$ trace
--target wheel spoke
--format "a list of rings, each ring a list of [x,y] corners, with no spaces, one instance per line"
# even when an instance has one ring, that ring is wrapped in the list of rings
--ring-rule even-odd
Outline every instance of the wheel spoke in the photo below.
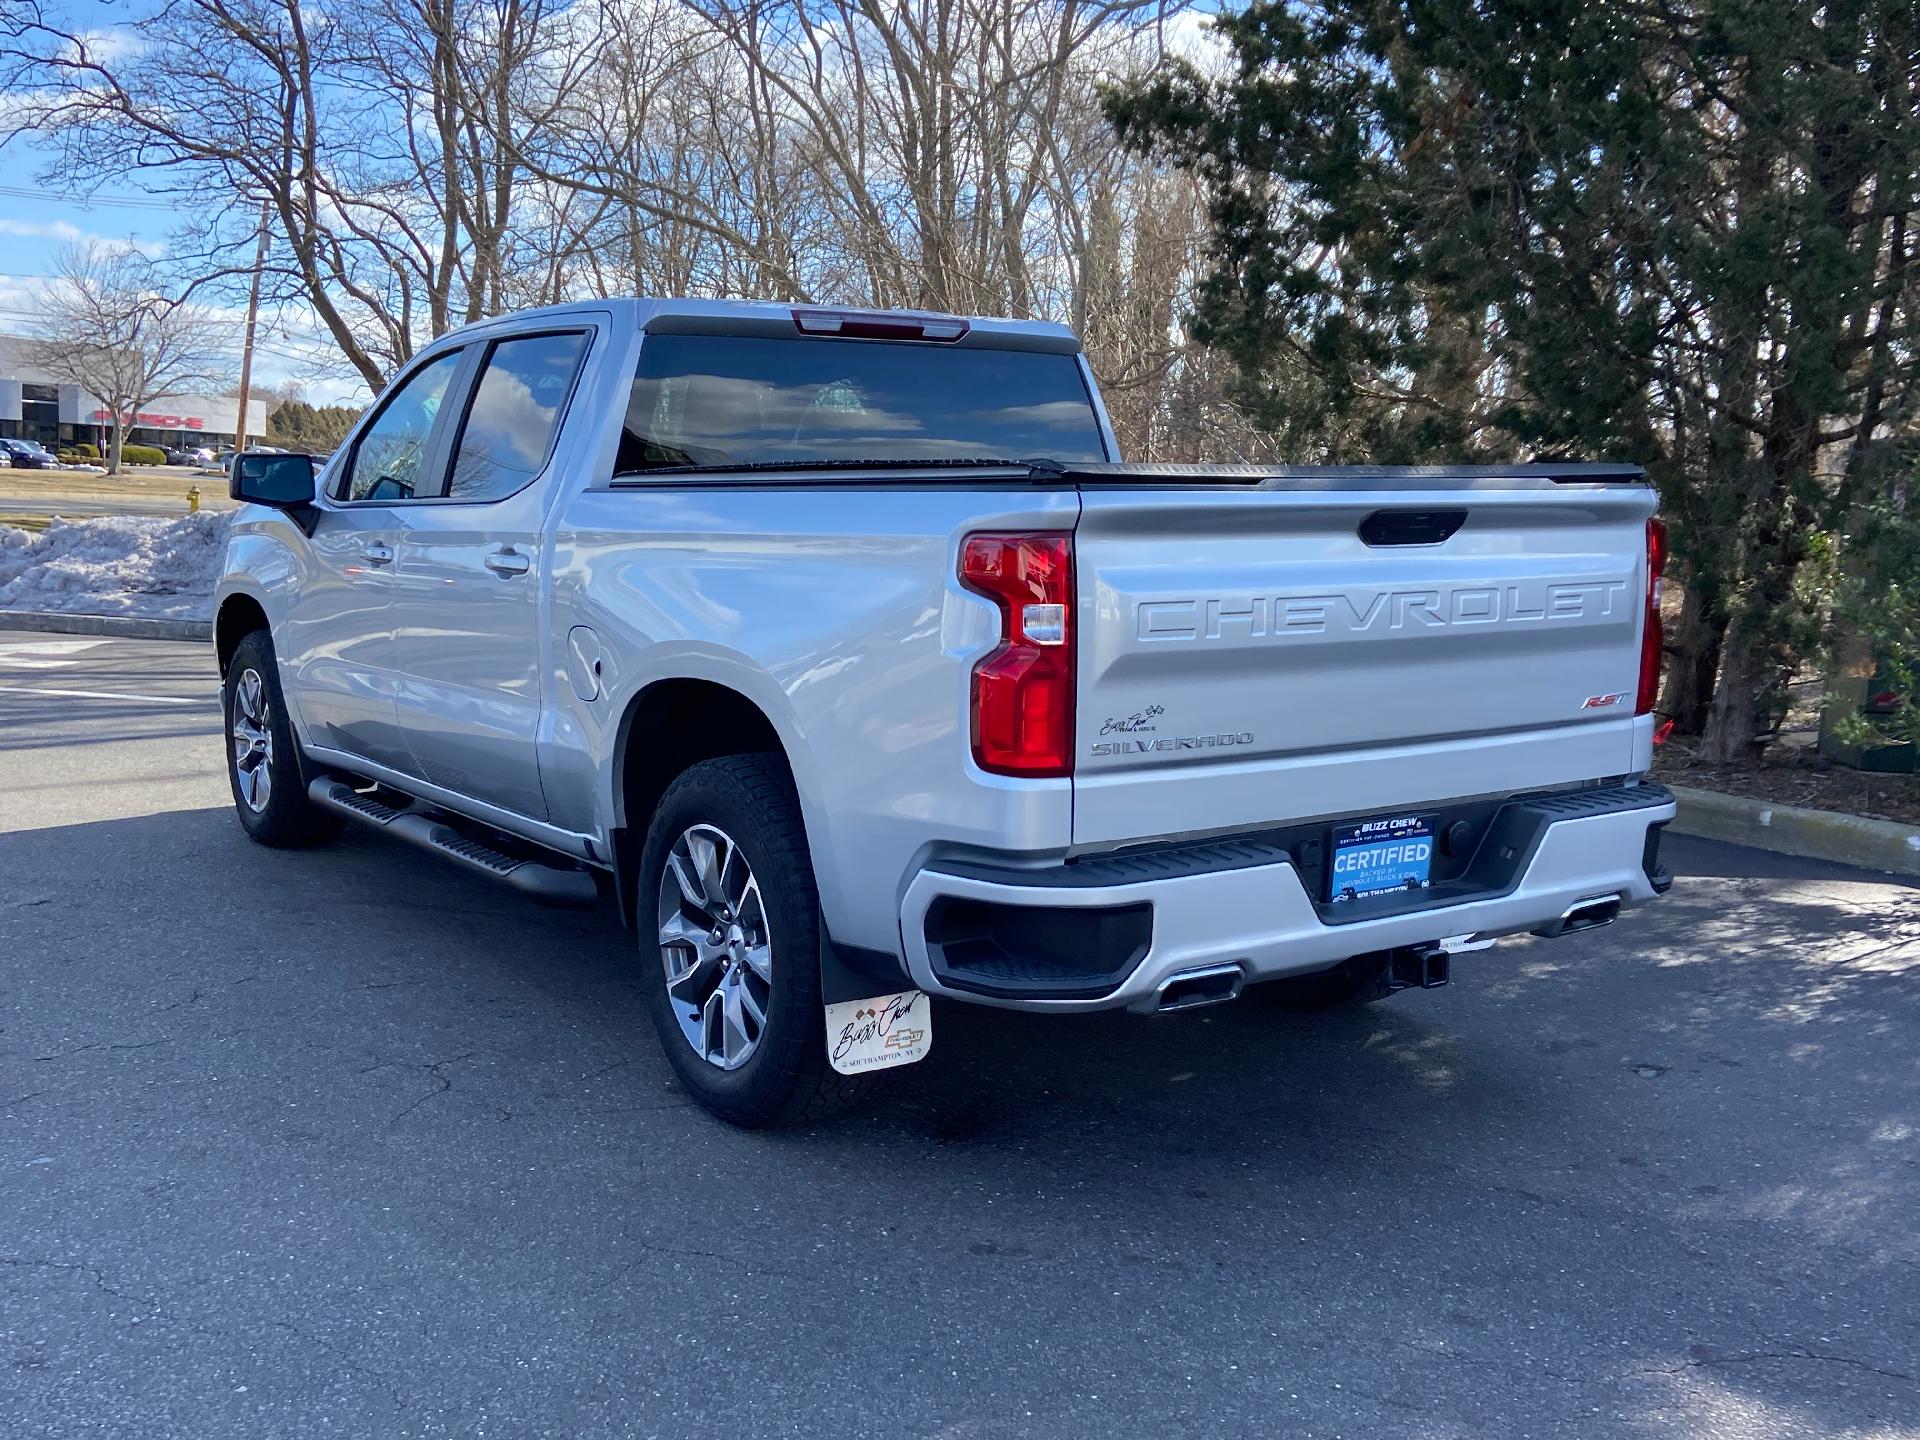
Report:
[[[718,993],[723,997],[724,1043],[723,1062],[727,1068],[733,1068],[742,1062],[751,1051],[758,1034],[749,1037],[745,1011],[742,1000],[743,990],[736,973],[723,983]]]
[[[764,1029],[766,1021],[766,1009],[762,1001],[754,994],[751,981],[743,970],[736,973],[736,988],[739,998],[739,1004],[746,1017],[752,1021],[753,1033],[755,1040]]]
[[[766,944],[750,945],[742,950],[742,959],[745,965],[762,981],[770,984],[772,979],[771,946]]]
[[[690,945],[662,951],[666,969],[666,985],[669,993],[674,999],[695,1009],[702,1007],[717,987],[720,970],[718,962],[701,946]]]
[[[261,756],[256,756],[252,764],[242,766],[238,772],[243,797],[251,809],[258,810],[265,807],[270,785],[270,773]]]
[[[257,727],[264,718],[265,712],[262,681],[257,672],[249,670],[243,675],[240,686],[240,708],[245,717]]]
[[[717,986],[702,1008],[700,1014],[701,1037],[699,1047],[703,1057],[715,1063],[724,1065],[726,1050],[725,1036],[724,993]]]
[[[683,857],[680,844],[668,856],[668,866],[674,883],[678,888],[680,901],[683,907],[690,906],[710,919],[714,908],[695,875],[693,866],[689,858]]]
[[[710,913],[727,902],[722,874],[726,857],[721,850],[725,840],[716,830],[705,833],[690,832],[688,838],[689,850],[698,873],[702,896]]]
[[[689,919],[683,908],[676,908],[674,912],[661,923],[659,935],[662,947],[683,944],[691,946],[698,950],[708,942],[708,932]]]

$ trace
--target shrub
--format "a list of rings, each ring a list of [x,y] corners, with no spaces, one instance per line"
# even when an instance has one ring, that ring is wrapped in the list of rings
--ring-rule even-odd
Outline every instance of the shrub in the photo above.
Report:
[[[134,443],[126,443],[122,450],[122,462],[126,464],[151,465],[163,465],[166,459],[164,451],[158,447]]]
[[[78,442],[64,448],[78,457],[89,460],[96,460],[100,458],[101,452],[92,442]]]

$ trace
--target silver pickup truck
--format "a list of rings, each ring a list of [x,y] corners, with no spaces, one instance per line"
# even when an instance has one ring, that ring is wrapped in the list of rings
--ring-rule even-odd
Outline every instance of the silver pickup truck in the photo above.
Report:
[[[236,518],[215,612],[236,813],[255,840],[300,847],[362,822],[547,903],[591,905],[610,894],[639,934],[645,994],[667,1056],[691,1095],[727,1121],[760,1126],[823,1114],[872,1072],[921,1058],[932,1041],[931,997],[1040,1012],[1177,1011],[1242,995],[1313,1007],[1446,982],[1452,957],[1520,932],[1549,936],[1603,924],[1669,886],[1657,854],[1672,797],[1649,781],[1664,540],[1652,490],[1631,466],[1533,464],[1485,468],[1224,468],[1124,465],[1078,341],[1056,325],[742,303],[614,300],[516,314],[442,336],[399,373],[332,458],[249,454],[235,466]]]

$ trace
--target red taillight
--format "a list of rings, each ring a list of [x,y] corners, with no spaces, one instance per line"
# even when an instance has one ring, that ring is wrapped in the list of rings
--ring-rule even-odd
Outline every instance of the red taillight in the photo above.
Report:
[[[1655,518],[1647,520],[1646,543],[1648,575],[1636,714],[1651,714],[1657,701],[1663,662],[1663,623],[1661,617],[1662,578],[1667,556],[1667,530],[1663,522]]]
[[[1071,774],[1074,719],[1074,612],[1071,533],[1062,532],[975,535],[964,540],[960,561],[960,578],[967,587],[993,599],[1001,610],[1001,644],[974,667],[971,686],[971,733],[974,758],[984,771],[1023,777],[1053,777]]]

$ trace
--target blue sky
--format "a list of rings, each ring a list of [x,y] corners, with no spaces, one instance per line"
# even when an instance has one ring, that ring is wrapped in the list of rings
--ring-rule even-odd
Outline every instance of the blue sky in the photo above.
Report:
[[[91,201],[71,193],[50,171],[54,157],[25,139],[0,146],[0,333],[17,333],[32,321],[36,298],[49,282],[63,246],[88,239],[131,243],[150,254],[162,255],[176,223],[178,200],[155,196],[131,178]],[[319,363],[324,348],[276,333],[276,317],[269,316],[256,344],[255,377],[264,384],[300,383],[310,401],[365,400],[364,385]],[[100,32],[121,28],[153,7],[149,0],[69,0],[48,18],[64,28]],[[241,324],[235,315],[233,354],[238,361]]]
[[[113,195],[90,200],[64,193],[57,182],[37,179],[50,160],[45,152],[17,140],[0,149],[0,333],[17,332],[32,320],[36,295],[49,283],[64,245],[89,239],[129,243],[153,255],[163,255],[178,210],[175,201],[155,197],[133,182],[117,187]],[[364,399],[364,389],[356,381],[325,372],[315,363],[311,348],[276,333],[270,318],[256,345],[255,374],[265,385],[300,382],[308,398],[317,402]],[[236,315],[233,354],[239,353],[240,327]]]

